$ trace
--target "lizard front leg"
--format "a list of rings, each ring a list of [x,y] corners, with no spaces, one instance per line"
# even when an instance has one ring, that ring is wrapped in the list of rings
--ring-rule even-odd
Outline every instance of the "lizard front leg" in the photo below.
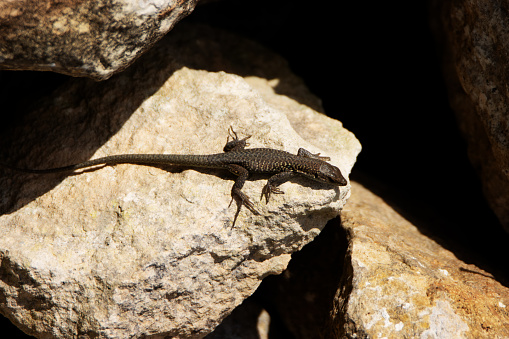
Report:
[[[265,195],[266,203],[270,202],[269,201],[271,193],[278,194],[284,194],[284,192],[280,190],[277,186],[278,186],[294,177],[298,175],[297,173],[290,171],[281,172],[276,174],[272,176],[268,179],[267,183],[262,190],[262,195],[261,193],[260,201]]]
[[[239,139],[236,132],[235,132],[231,126],[228,130],[228,135],[227,142],[224,147],[223,150],[224,152],[237,151],[243,150],[248,144],[246,140],[250,138],[251,137],[250,135],[242,139]],[[230,138],[232,138],[231,142]]]
[[[258,215],[260,214],[254,207],[254,205],[247,195],[242,192],[241,190],[249,174],[249,171],[243,167],[235,164],[230,164],[227,168],[233,174],[237,175],[237,179],[232,187],[231,193],[232,199],[229,206],[235,199],[237,204],[237,209],[232,226],[233,228],[241,209],[242,205],[246,206],[253,214]]]

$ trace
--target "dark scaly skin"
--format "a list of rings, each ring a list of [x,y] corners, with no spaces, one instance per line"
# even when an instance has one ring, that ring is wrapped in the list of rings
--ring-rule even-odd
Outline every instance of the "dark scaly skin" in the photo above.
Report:
[[[112,165],[126,163],[152,165],[174,165],[178,166],[226,169],[238,176],[231,190],[232,200],[236,200],[237,208],[232,227],[234,226],[242,205],[246,206],[254,215],[259,215],[250,199],[241,190],[250,173],[274,174],[268,180],[262,191],[262,195],[268,204],[271,193],[278,194],[284,193],[277,187],[282,183],[296,176],[304,176],[319,182],[335,186],[343,186],[347,184],[347,180],[343,176],[338,168],[326,162],[331,158],[323,157],[300,148],[297,155],[292,154],[284,151],[267,148],[261,148],[245,149],[249,136],[242,139],[238,138],[236,133],[230,127],[228,140],[224,148],[224,153],[205,155],[155,154],[129,154],[108,156],[67,166],[48,169],[23,169],[4,164],[0,164],[4,167],[23,172],[40,174],[64,172],[87,168],[99,165]]]

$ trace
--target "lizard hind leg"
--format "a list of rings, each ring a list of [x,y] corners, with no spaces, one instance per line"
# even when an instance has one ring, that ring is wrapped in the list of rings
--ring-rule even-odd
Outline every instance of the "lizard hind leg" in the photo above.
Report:
[[[260,214],[254,207],[253,203],[246,194],[244,194],[241,190],[249,174],[248,170],[247,170],[241,166],[234,164],[230,164],[227,169],[232,173],[238,176],[232,188],[231,192],[232,200],[230,201],[229,208],[234,199],[237,204],[237,208],[232,226],[234,226],[241,209],[243,205],[255,215],[259,215]]]
[[[254,208],[254,204],[252,202],[249,198],[249,197],[239,190],[234,193],[232,189],[232,198],[228,207],[230,207],[234,199],[235,200],[236,200],[237,207],[236,211],[232,225],[232,229],[234,227],[238,216],[243,205],[255,215],[260,215],[260,213]]]

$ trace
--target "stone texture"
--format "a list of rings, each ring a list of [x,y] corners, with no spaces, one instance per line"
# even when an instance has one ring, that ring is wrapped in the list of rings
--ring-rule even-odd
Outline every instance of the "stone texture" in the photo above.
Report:
[[[509,76],[509,23],[507,13],[507,4],[502,1],[431,1],[432,22],[442,55],[451,104],[457,116],[459,126],[468,143],[469,156],[482,181],[484,193],[491,207],[506,230],[509,231],[509,116],[506,111],[509,104],[509,92],[507,88],[507,80]]]
[[[124,69],[170,30],[181,19],[189,14],[195,7],[197,0],[150,0],[142,1],[130,0],[80,1],[24,0],[22,1],[1,1],[0,6],[0,69],[53,71],[74,76],[89,77],[98,80],[103,80]]]
[[[332,314],[332,336],[339,338],[376,338],[380,337],[435,338],[509,338],[509,289],[498,282],[486,271],[460,260],[451,252],[426,236],[414,225],[400,215],[381,199],[359,184],[352,182],[352,196],[341,214],[342,225],[347,229],[349,245],[345,262],[341,286],[337,291]]]
[[[246,183],[243,191],[254,199],[262,215],[256,216],[243,209],[234,229],[231,224],[235,209],[229,206],[232,181],[229,173],[131,165],[116,165],[74,175],[34,175],[3,173],[0,182],[3,192],[0,202],[0,311],[26,332],[40,338],[115,338],[160,337],[199,338],[210,332],[238,305],[257,288],[263,278],[284,271],[292,253],[312,240],[328,220],[338,215],[349,194],[349,186],[330,189],[303,179],[282,184],[283,195],[278,195],[267,205],[257,201],[265,181],[257,177]],[[125,72],[101,83],[75,78],[25,118],[22,124],[0,140],[7,161],[21,166],[35,168],[53,167],[111,154],[130,153],[191,153],[204,154],[222,151],[228,127],[232,126],[242,135],[251,134],[250,147],[271,147],[294,152],[300,147],[327,155],[348,176],[361,145],[340,123],[315,111],[303,103],[318,107],[320,102],[306,91],[301,81],[291,74],[283,60],[253,44],[222,32],[199,26],[184,26],[176,30]]]
[[[509,288],[496,281],[501,275],[494,276],[476,266],[460,260],[448,249],[426,236],[427,230],[423,228],[416,214],[409,216],[416,221],[414,225],[400,215],[384,201],[386,192],[383,187],[363,178],[372,186],[384,192],[380,198],[357,182],[351,181],[352,193],[340,217],[331,220],[317,237],[300,251],[294,254],[286,270],[280,275],[266,278],[255,294],[233,312],[237,316],[231,320],[229,316],[213,333],[230,334],[235,338],[235,325],[241,322],[238,318],[241,313],[250,315],[251,323],[246,323],[250,318],[246,316],[242,322],[248,334],[252,334],[256,321],[254,314],[261,315],[264,309],[270,310],[271,320],[271,329],[281,323],[296,338],[509,338],[508,312]]]

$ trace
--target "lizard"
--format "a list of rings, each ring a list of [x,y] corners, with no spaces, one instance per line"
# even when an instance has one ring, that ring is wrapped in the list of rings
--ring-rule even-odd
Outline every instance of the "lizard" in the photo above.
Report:
[[[45,169],[32,169],[20,168],[1,163],[0,165],[9,169],[27,173],[43,174],[75,171],[81,169],[86,169],[100,165],[105,166],[120,164],[160,165],[169,165],[196,168],[225,169],[237,176],[231,190],[232,199],[229,205],[235,200],[237,204],[237,208],[232,225],[233,228],[243,205],[255,215],[261,214],[255,209],[253,202],[242,190],[246,180],[251,173],[272,174],[263,188],[260,199],[265,198],[267,204],[271,194],[284,194],[277,186],[297,176],[303,176],[333,186],[347,186],[347,181],[338,167],[328,163],[329,157],[320,156],[320,153],[314,154],[302,148],[298,150],[297,155],[285,151],[268,148],[258,148],[246,149],[250,135],[240,139],[231,126],[228,130],[227,142],[223,149],[223,153],[203,155],[183,154],[124,154],[107,156],[79,163],[61,167]]]

